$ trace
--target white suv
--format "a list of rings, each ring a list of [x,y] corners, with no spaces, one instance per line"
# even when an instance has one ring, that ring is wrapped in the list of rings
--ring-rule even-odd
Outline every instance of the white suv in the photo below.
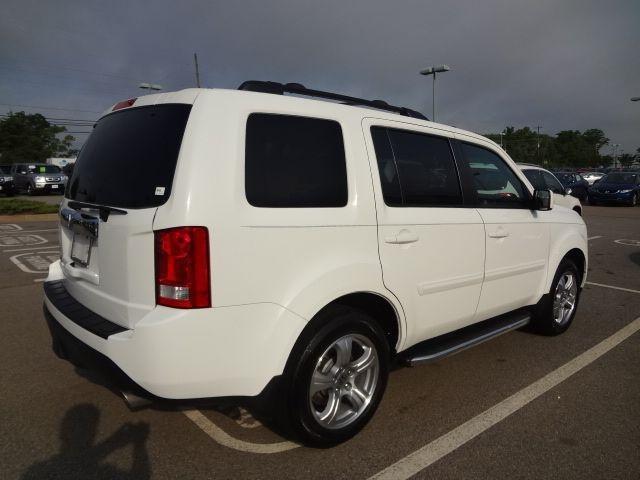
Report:
[[[579,199],[573,196],[570,188],[565,188],[555,175],[543,168],[536,165],[528,164],[518,164],[518,166],[535,189],[549,189],[553,194],[555,204],[573,210],[580,215],[582,215],[582,206]]]
[[[263,405],[296,437],[307,444],[333,444],[351,437],[368,422],[382,398],[391,360],[410,365],[433,361],[525,324],[548,334],[562,333],[572,321],[587,271],[587,230],[581,217],[566,209],[553,209],[549,190],[535,191],[508,155],[490,140],[472,133],[427,121],[418,113],[405,108],[305,88],[298,84],[247,82],[238,90],[193,89],[147,96],[118,103],[101,117],[81,152],[61,206],[61,259],[51,265],[45,286],[44,306],[56,353],[80,366],[103,369],[121,389],[152,399],[231,398],[235,402]]]

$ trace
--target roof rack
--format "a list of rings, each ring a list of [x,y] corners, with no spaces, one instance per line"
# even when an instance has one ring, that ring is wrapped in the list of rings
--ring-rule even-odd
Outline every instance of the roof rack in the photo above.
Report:
[[[237,90],[241,90],[282,95],[285,93],[289,93],[331,100],[339,101],[349,105],[365,106],[397,113],[401,115],[424,120],[428,120],[426,116],[419,112],[405,107],[391,105],[382,100],[368,100],[335,93],[309,89],[298,83],[288,83],[284,84],[271,81],[267,81],[250,80],[242,83]]]

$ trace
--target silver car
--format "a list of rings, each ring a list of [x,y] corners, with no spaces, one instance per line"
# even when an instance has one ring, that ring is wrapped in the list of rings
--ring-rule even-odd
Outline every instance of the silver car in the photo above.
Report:
[[[16,190],[20,190],[25,192],[30,195],[34,195],[38,193],[64,193],[67,181],[67,177],[58,166],[46,164],[14,164],[12,170]]]

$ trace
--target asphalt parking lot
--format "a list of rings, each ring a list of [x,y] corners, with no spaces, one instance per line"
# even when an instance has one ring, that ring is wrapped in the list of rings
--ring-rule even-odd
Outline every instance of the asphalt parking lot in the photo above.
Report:
[[[50,347],[49,335],[42,316],[42,285],[48,264],[58,257],[56,222],[0,223],[0,287],[1,303],[0,341],[2,384],[0,396],[0,478],[120,478],[153,479],[246,478],[365,479],[380,474],[380,478],[487,478],[640,479],[640,331],[640,213],[640,208],[585,207],[585,216],[589,228],[590,260],[589,277],[574,324],[565,335],[549,338],[518,330],[444,360],[426,366],[401,369],[391,374],[386,395],[374,419],[360,435],[340,446],[325,450],[300,447],[279,436],[242,409],[153,407],[131,413],[122,400],[96,379],[56,358]]]

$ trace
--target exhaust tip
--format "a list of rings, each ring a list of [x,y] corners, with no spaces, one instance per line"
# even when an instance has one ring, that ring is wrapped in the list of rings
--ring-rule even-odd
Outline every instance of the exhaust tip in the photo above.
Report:
[[[147,398],[141,397],[129,391],[122,390],[121,394],[126,404],[130,410],[134,411],[142,409],[147,407],[152,404],[151,400]]]

